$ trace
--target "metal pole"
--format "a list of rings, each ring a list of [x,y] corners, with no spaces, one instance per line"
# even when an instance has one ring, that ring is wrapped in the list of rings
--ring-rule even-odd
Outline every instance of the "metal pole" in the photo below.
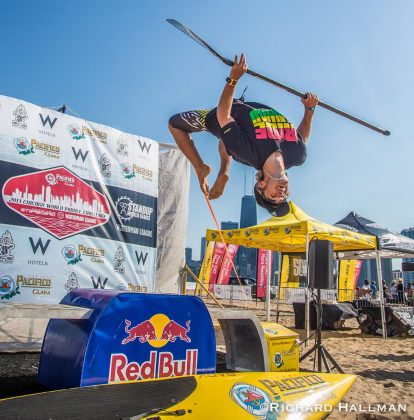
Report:
[[[279,320],[279,312],[280,292],[281,276],[282,258],[282,254],[280,251],[278,254],[279,261],[278,262],[278,280],[277,291],[276,314],[276,322],[280,321]]]
[[[309,291],[309,251],[308,234],[306,234],[306,249],[305,253],[307,272],[306,284],[305,295],[305,320],[306,338],[305,347],[309,346],[308,345],[310,333],[310,316],[309,318],[310,312]]]
[[[187,265],[185,267],[186,272],[203,288],[208,295],[212,297],[216,304],[222,309],[223,309],[223,307],[218,301],[215,297],[204,285],[195,275]]]
[[[266,321],[269,322],[270,320],[270,299],[271,293],[270,295],[271,275],[272,255],[272,251],[268,249],[267,254],[268,252],[267,265],[267,278],[266,299]]]
[[[388,339],[387,338],[386,324],[385,315],[385,310],[384,299],[383,288],[382,271],[380,254],[380,250],[376,248],[376,262],[377,270],[378,288],[380,295],[380,299],[381,319],[383,335],[384,340]]]

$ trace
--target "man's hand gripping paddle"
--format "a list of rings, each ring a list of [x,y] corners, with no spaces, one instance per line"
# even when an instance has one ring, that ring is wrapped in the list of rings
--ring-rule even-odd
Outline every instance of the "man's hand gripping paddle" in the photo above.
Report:
[[[178,29],[208,50],[220,60],[229,66],[233,66],[234,62],[222,56],[192,31],[179,22],[173,19],[168,19],[166,21]],[[390,131],[383,129],[363,120],[321,101],[319,101],[318,105],[326,109],[364,126],[389,137]],[[287,91],[299,97],[303,98],[305,94],[295,89],[248,69],[247,73],[262,80]]]

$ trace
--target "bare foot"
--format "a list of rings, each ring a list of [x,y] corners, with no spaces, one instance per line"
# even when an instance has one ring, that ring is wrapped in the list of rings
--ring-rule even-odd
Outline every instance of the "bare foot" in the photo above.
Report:
[[[199,180],[201,191],[206,195],[210,194],[209,193],[208,181],[207,178],[211,171],[211,167],[204,163],[197,169],[196,168],[196,173]]]
[[[215,199],[219,197],[223,194],[226,184],[229,178],[230,177],[226,174],[222,173],[223,174],[218,174],[217,178],[213,186],[210,191],[209,198],[211,199]]]

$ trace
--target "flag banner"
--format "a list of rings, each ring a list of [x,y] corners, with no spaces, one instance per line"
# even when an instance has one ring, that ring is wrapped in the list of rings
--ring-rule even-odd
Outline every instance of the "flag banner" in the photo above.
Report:
[[[209,241],[206,246],[204,257],[200,270],[198,278],[201,283],[207,286],[209,283],[211,268],[212,259],[214,250],[214,246],[215,242]],[[196,289],[196,294],[207,294],[203,288],[197,284]]]
[[[338,302],[350,301],[354,300],[354,292],[356,283],[359,277],[360,272],[361,268],[362,262],[361,260],[340,260],[339,270],[338,289]]]
[[[108,126],[91,122],[10,97],[0,96],[0,166],[0,184],[2,191],[0,202],[0,299],[19,302],[58,303],[70,291],[77,288],[114,289],[140,291],[153,291],[156,264],[158,176],[158,143],[149,139],[117,130]]]
[[[362,265],[362,260],[356,260],[355,274],[354,277],[354,290],[356,287],[360,276]]]
[[[213,291],[213,287],[217,280],[219,273],[223,257],[225,253],[225,244],[221,242],[216,242],[214,246],[214,249],[212,258],[210,274],[209,279],[209,291],[211,292]]]
[[[227,251],[229,252],[224,252],[224,255],[222,261],[221,267],[217,281],[217,284],[222,285],[227,285],[232,271],[233,266],[232,262],[233,262],[237,253],[239,246],[234,244],[227,244]]]
[[[268,273],[269,259],[269,251],[265,249],[258,249],[257,276],[257,298],[262,298],[266,296],[267,282]],[[272,256],[270,252],[270,267],[271,265],[271,260]]]
[[[307,266],[306,255],[301,253],[302,254],[282,254],[282,260],[281,275],[279,293],[279,298],[283,300],[283,288],[297,288],[306,285],[307,270]]]

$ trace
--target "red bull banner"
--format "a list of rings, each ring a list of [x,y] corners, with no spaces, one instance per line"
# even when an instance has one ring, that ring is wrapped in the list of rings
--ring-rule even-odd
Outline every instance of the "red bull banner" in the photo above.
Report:
[[[1,143],[0,170],[0,298],[16,302],[58,303],[71,290],[82,288],[153,291],[155,277],[157,229],[158,165],[158,142],[148,139],[13,98],[0,96],[0,137]]]
[[[52,319],[48,325],[42,349],[39,372],[39,382],[53,389],[102,384],[123,381],[172,377],[214,372],[216,364],[216,345],[214,331],[210,315],[202,300],[193,296],[130,293],[108,290],[77,289],[66,296],[62,303],[69,305],[91,308],[93,312],[90,319],[76,320]]]
[[[209,290],[212,291],[214,290],[214,284],[216,284],[220,269],[225,251],[225,244],[221,242],[215,242],[214,249],[212,257],[210,273],[209,282]]]
[[[258,249],[257,276],[257,298],[262,298],[266,296],[268,272],[269,263],[272,264],[272,254],[268,250],[264,249]]]
[[[227,285],[233,268],[233,263],[238,250],[239,245],[231,244],[227,244],[227,252],[224,253],[220,270],[219,275],[217,280],[217,284],[222,285]]]

